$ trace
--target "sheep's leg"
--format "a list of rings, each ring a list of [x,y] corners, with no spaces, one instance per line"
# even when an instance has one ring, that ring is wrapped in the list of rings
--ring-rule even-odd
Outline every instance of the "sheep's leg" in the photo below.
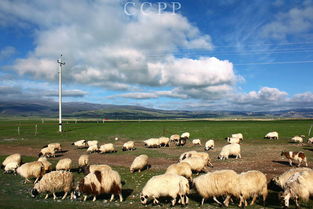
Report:
[[[230,199],[231,201],[231,197],[232,196],[228,195],[227,196],[224,201],[225,202],[223,202],[226,207],[228,207],[229,203]]]
[[[94,196],[92,201],[94,201],[92,202],[96,201],[96,196]]]
[[[210,162],[208,162],[208,165],[213,168],[213,164]]]
[[[141,170],[141,169],[139,169],[138,171],[140,174]]]
[[[53,194],[53,198],[54,200],[58,198],[56,196],[54,192]]]
[[[119,197],[120,202],[124,201],[123,200],[122,194],[120,192]]]
[[[174,205],[175,207],[176,202],[176,198],[177,197],[173,198],[171,202],[173,207]]]
[[[112,202],[114,199],[114,194],[111,194],[110,202]]]
[[[32,182],[27,178],[25,178],[24,183],[25,184],[28,182]]]
[[[83,201],[85,202],[87,199],[87,195],[84,195],[84,197]]]
[[[253,198],[250,204],[251,207],[255,202],[257,198],[257,196],[258,195],[254,194]]]
[[[299,164],[298,162],[298,166],[299,168],[302,162],[302,159],[301,158],[298,160]]]
[[[304,161],[306,167],[308,167],[308,164],[306,158]]]
[[[213,200],[220,205],[222,205],[222,203],[218,201],[216,197],[214,196],[213,195]]]
[[[180,195],[180,200],[182,205],[185,205],[185,200],[184,195]]]
[[[68,193],[69,192],[65,192],[64,197],[63,195],[62,199],[63,201],[66,197]]]
[[[38,182],[39,178],[40,177],[36,178],[35,182],[33,183],[36,184]]]
[[[157,197],[153,197],[154,200],[153,201],[154,204],[159,204],[159,201],[155,198]]]
[[[202,198],[201,205],[202,206],[204,204],[205,198]]]
[[[70,197],[71,200],[75,199],[74,198],[74,192],[71,192]]]
[[[248,205],[248,203],[246,199],[245,201],[245,207],[249,206]]]
[[[292,161],[293,160],[289,159],[289,165],[292,166]]]
[[[49,194],[47,193],[44,199],[47,199],[49,196]]]

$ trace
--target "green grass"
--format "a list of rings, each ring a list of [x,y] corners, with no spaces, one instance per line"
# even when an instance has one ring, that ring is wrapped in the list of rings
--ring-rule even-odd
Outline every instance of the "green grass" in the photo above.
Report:
[[[218,145],[224,144],[224,138],[232,133],[242,132],[245,138],[244,143],[251,147],[255,146],[278,145],[285,143],[286,147],[292,146],[286,142],[294,135],[307,134],[313,120],[291,120],[269,121],[161,121],[108,121],[104,123],[89,122],[65,123],[63,133],[58,133],[58,126],[56,122],[47,121],[43,124],[39,121],[31,120],[9,121],[0,121],[0,144],[39,147],[50,142],[68,143],[80,139],[86,139],[90,140],[97,139],[101,143],[112,142],[116,136],[122,141],[130,140],[134,140],[138,142],[151,137],[166,136],[187,131],[191,133],[191,138],[209,139],[213,137]],[[120,174],[125,184],[123,187],[125,200],[124,202],[103,203],[103,197],[95,202],[89,201],[85,202],[77,201],[72,201],[68,199],[63,201],[59,200],[55,201],[50,198],[46,200],[41,196],[34,199],[30,197],[31,184],[23,184],[21,177],[0,173],[0,208],[56,208],[60,209],[71,208],[149,208],[153,206],[146,207],[141,205],[139,201],[139,194],[147,180],[153,176],[164,172],[164,170],[147,170],[141,173],[130,174],[128,168],[124,167],[114,167]],[[164,149],[151,149],[139,148],[133,152],[120,152],[112,154],[114,155],[124,155],[126,158],[128,155],[147,154],[151,157],[156,157],[170,159],[177,159],[178,153],[164,152]],[[267,208],[279,208],[280,206],[277,197],[277,193],[270,192],[267,203]],[[280,139],[276,141],[264,140],[263,137],[268,131],[279,131]],[[200,200],[198,195],[193,193],[190,197],[190,204],[184,208],[198,208]],[[209,199],[202,208],[220,208]],[[35,160],[35,157],[23,156],[23,161],[28,161]],[[313,204],[311,200],[310,202],[302,206],[306,208],[313,208]],[[83,175],[75,173],[76,180],[80,179]],[[246,153],[246,157],[253,156],[253,151]],[[259,201],[257,205],[250,208],[262,208]],[[38,132],[35,136],[35,123],[38,127]],[[166,203],[162,206],[168,208],[171,203]],[[17,134],[17,127],[20,127],[20,135]],[[0,160],[1,162],[5,156],[1,155]],[[50,160],[55,164],[57,160]],[[185,146],[182,150],[188,150]],[[309,160],[313,159],[310,154]],[[180,208],[179,205],[173,208]],[[237,208],[233,206],[229,208]],[[153,208],[160,208],[156,206]]]

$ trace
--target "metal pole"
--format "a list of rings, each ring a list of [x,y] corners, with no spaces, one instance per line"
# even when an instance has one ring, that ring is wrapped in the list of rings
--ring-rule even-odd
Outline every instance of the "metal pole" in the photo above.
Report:
[[[58,71],[59,77],[59,131],[61,134],[62,130],[62,65],[65,65],[65,62],[62,62],[62,56],[61,54],[60,59],[57,60],[57,62],[59,65],[59,73]]]

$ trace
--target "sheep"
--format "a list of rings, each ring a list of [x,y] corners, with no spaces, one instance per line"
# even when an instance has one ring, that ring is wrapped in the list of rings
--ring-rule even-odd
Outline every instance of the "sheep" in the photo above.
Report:
[[[54,200],[57,198],[55,193],[61,192],[65,192],[62,198],[63,201],[72,189],[74,184],[74,180],[73,175],[71,172],[63,171],[53,171],[49,173],[44,175],[40,181],[36,183],[31,191],[31,195],[32,197],[36,197],[39,193],[47,193],[45,197],[46,200],[49,196],[49,192],[53,194],[53,198]]]
[[[278,132],[270,132],[266,134],[264,138],[267,139],[274,139],[278,140],[279,139]]]
[[[44,156],[45,157],[55,157],[55,152],[54,148],[50,147],[45,147],[44,149],[43,147],[38,155],[38,157]]]
[[[57,171],[59,170],[63,170],[70,171],[72,167],[72,160],[69,158],[62,158],[64,159],[60,159],[56,165],[56,169]]]
[[[31,181],[27,178],[35,177],[36,179],[34,183],[38,183],[37,182],[45,173],[45,169],[43,163],[38,161],[36,161],[32,162],[26,163],[17,168],[17,170],[16,170],[19,175],[25,178],[24,183],[29,182]]]
[[[42,162],[44,166],[44,168],[46,173],[52,170],[52,164],[48,161],[46,157],[41,157],[36,161]]]
[[[237,186],[238,192],[240,195],[240,200],[239,207],[241,207],[243,203],[245,207],[248,205],[246,200],[251,197],[252,198],[253,198],[250,204],[251,205],[253,205],[259,195],[262,195],[263,199],[263,203],[264,205],[268,194],[267,184],[267,180],[265,175],[261,172],[259,171],[254,170],[250,171],[239,174],[237,181]]]
[[[84,148],[88,146],[87,143],[87,141],[85,140],[79,140],[77,141],[72,143],[72,145],[73,145],[79,148]]]
[[[278,186],[280,190],[283,189],[285,189],[286,185],[287,182],[290,177],[296,173],[298,173],[304,171],[312,171],[312,169],[308,168],[294,168],[285,172],[279,176],[274,176],[276,177],[272,178],[270,184]]]
[[[19,165],[20,165],[22,160],[21,155],[22,154],[16,153],[11,155],[10,155],[6,157],[4,161],[2,163],[1,168],[5,168],[6,165],[10,163],[15,162]]]
[[[187,139],[191,138],[190,137],[190,133],[188,132],[183,132],[185,133],[181,134],[180,138]]]
[[[186,138],[181,138],[176,142],[176,146],[184,146],[186,143]]]
[[[172,135],[170,137],[170,142],[178,142],[180,138],[180,135],[176,134]]]
[[[302,145],[303,141],[303,138],[299,136],[295,136],[291,138],[291,142],[297,143],[301,143]]]
[[[113,144],[111,143],[107,143],[109,144],[105,144],[101,145],[99,149],[100,153],[110,153],[117,152],[115,149]]]
[[[87,152],[87,153],[91,154],[92,153],[100,151],[99,150],[98,145],[92,145],[88,147]]]
[[[211,148],[213,151],[214,147],[214,141],[215,140],[212,139],[208,140],[205,144],[205,151],[209,151]]]
[[[124,151],[133,150],[137,149],[134,147],[134,141],[126,141],[128,142],[124,143],[122,149]]]
[[[188,204],[188,199],[187,195],[190,192],[188,180],[184,177],[174,174],[163,174],[161,175],[155,176],[148,180],[141,193],[140,194],[140,200],[142,204],[147,204],[149,199],[149,198],[153,198],[153,202],[154,204],[158,204],[159,203],[158,198],[160,197],[164,197],[169,196],[173,199],[172,200],[171,202],[173,207],[176,203],[176,199],[178,195],[182,204],[183,205]]]
[[[97,140],[93,140],[91,141],[87,141],[87,144],[89,147],[94,145],[98,145],[98,141]]]
[[[227,144],[229,145],[225,145],[222,149],[218,157],[218,159],[224,160],[222,159],[228,159],[230,155],[236,156],[236,159],[241,158],[241,156],[240,151],[241,153],[240,145],[238,144]]]
[[[208,198],[213,197],[213,200],[220,205],[222,205],[222,203],[218,201],[216,197],[225,195],[227,196],[225,200],[224,201],[224,205],[228,206],[231,195],[235,196],[239,196],[237,187],[236,186],[238,174],[235,171],[231,170],[218,170],[220,171],[210,172],[205,174],[197,177],[193,180],[193,183],[195,187],[195,190],[199,193],[202,198],[201,205],[203,205],[204,201]]]
[[[231,137],[227,137],[226,140],[228,144],[240,144],[240,139],[238,138]]]
[[[44,146],[43,148],[49,147],[50,148],[55,150],[53,151],[58,151],[58,152],[62,151],[61,144],[59,143],[51,143],[49,144]]]
[[[16,170],[19,166],[20,165],[16,162],[11,162],[7,164],[6,165],[4,168],[4,173],[9,173],[13,172],[14,176],[16,174]]]
[[[232,134],[231,137],[233,138],[237,138],[241,140],[242,142],[243,138],[243,134],[241,133],[235,133],[237,134]]]
[[[199,139],[193,139],[192,142],[193,145],[200,145],[201,147],[201,140]]]
[[[81,172],[82,172],[82,171],[84,167],[89,165],[89,155],[84,155],[86,154],[82,155],[81,155],[78,160],[78,171]]]
[[[289,207],[289,198],[293,198],[298,209],[299,208],[300,208],[299,202],[298,200],[300,199],[306,202],[308,201],[310,196],[313,196],[313,172],[312,170],[310,171],[304,171],[297,173],[290,177],[286,185],[285,191],[281,197],[283,198],[285,207]]]
[[[132,173],[137,170],[139,171],[137,172],[142,172],[140,171],[146,167],[148,167],[148,156],[146,155],[140,155],[136,157],[132,163],[130,167],[130,172]]]
[[[124,201],[123,200],[122,193],[121,195],[122,187],[120,175],[116,171],[112,170],[104,170],[102,171],[95,171],[95,173],[90,173],[82,179],[76,189],[76,191],[74,197],[75,198],[81,194],[81,193],[84,194],[84,200],[82,201],[86,201],[88,195],[93,195],[93,201],[97,200],[96,199],[96,196],[101,194],[110,193],[111,195],[110,201],[113,201],[114,197],[114,195],[119,195],[120,202]]]
[[[309,144],[313,144],[313,137],[312,137],[308,139],[307,143]]]
[[[301,152],[295,152],[291,151],[287,152],[283,151],[281,152],[281,156],[285,156],[289,161],[289,165],[292,166],[292,162],[293,160],[298,162],[298,165],[296,166],[300,167],[301,163],[304,162],[306,167],[308,167],[307,160],[307,159],[304,153],[300,151]]]
[[[202,158],[206,163],[207,161],[207,165],[211,166],[212,168],[213,166],[211,162],[210,163],[210,158],[208,153],[204,152],[191,151],[187,151],[189,152],[186,152],[180,155],[180,156],[179,160],[181,161],[187,158],[194,157],[198,157]]]
[[[161,143],[159,138],[149,138],[151,139],[144,140],[145,147],[150,148],[159,148],[161,147]]]
[[[96,173],[94,172],[99,171],[101,172],[107,170],[111,170],[113,169],[109,166],[104,164],[98,164],[100,165],[95,165],[85,166],[83,167],[84,173],[85,174],[92,173]]]
[[[164,147],[167,146],[165,147],[169,147],[169,145],[170,139],[167,137],[163,137],[163,136],[159,138],[160,145]]]
[[[192,179],[192,170],[190,164],[186,162],[181,162],[179,163],[173,164],[168,167],[165,173],[177,174],[178,175],[183,176],[189,180],[191,181]]]
[[[194,171],[198,173],[199,174],[201,172],[206,172],[207,170],[207,160],[206,162],[203,158],[197,157],[191,157],[187,158],[181,161],[181,162],[185,162],[189,164],[191,167],[192,171]]]

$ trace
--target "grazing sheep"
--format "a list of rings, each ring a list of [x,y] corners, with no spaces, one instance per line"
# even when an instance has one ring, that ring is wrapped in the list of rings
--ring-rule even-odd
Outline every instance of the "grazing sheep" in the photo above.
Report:
[[[159,138],[160,145],[164,147],[167,146],[165,147],[169,147],[169,145],[170,139],[167,137],[163,137],[163,136]]]
[[[170,137],[170,142],[178,142],[180,138],[180,135],[176,134],[172,135]]]
[[[56,165],[56,169],[57,171],[59,170],[63,170],[70,171],[72,167],[72,160],[69,158],[63,158],[65,159],[60,159]]]
[[[7,164],[6,165],[4,168],[4,173],[9,173],[13,172],[13,174],[16,174],[16,170],[19,166],[20,165],[16,162],[11,162]]]
[[[206,172],[207,170],[207,160],[206,162],[203,158],[197,157],[191,157],[187,158],[181,161],[181,162],[185,162],[189,164],[191,167],[192,171],[194,171],[198,173],[199,174],[201,172]]]
[[[228,206],[231,195],[238,197],[239,195],[236,187],[238,174],[235,171],[231,170],[221,170],[213,172],[212,172],[196,177],[193,181],[196,190],[200,195],[202,198],[201,205],[203,205],[204,201],[208,198],[213,197],[213,200],[220,205],[222,205],[222,203],[218,201],[216,197],[221,196],[227,196],[223,203],[227,206]]]
[[[218,157],[218,159],[224,160],[222,159],[227,159],[232,155],[236,157],[236,159],[241,158],[241,156],[240,151],[241,153],[240,145],[238,144],[227,144],[229,145],[225,145],[222,149]]]
[[[241,140],[238,138],[231,137],[227,137],[226,140],[228,144],[240,144]]]
[[[101,172],[107,170],[111,170],[113,169],[109,166],[104,164],[100,164],[98,165],[93,165],[87,166],[83,166],[83,170],[85,175],[89,174],[90,173],[96,173],[94,172],[99,171]]]
[[[295,136],[291,138],[291,142],[297,143],[301,143],[302,145],[303,141],[303,138],[299,136]]]
[[[176,146],[184,146],[186,143],[186,138],[181,138],[176,142]]]
[[[45,157],[55,157],[55,152],[54,148],[50,147],[45,147],[44,149],[43,147],[38,155],[38,157],[44,156]]]
[[[183,132],[185,133],[181,134],[180,138],[187,139],[191,138],[190,137],[190,133],[188,132]]]
[[[113,144],[111,143],[107,143],[109,144],[105,144],[101,145],[99,149],[100,153],[110,153],[117,152],[115,149]]]
[[[192,170],[190,164],[186,162],[182,162],[174,164],[173,164],[168,167],[165,173],[177,174],[178,175],[183,176],[189,180],[192,180]]]
[[[205,151],[211,150],[212,149],[213,151],[214,147],[214,141],[215,140],[212,139],[208,140],[205,144]]]
[[[34,183],[36,183],[45,173],[45,171],[43,163],[38,161],[36,161],[32,162],[26,163],[17,168],[17,170],[16,170],[19,175],[25,178],[25,179],[24,183],[29,182],[31,181],[27,178],[35,177],[36,179]]]
[[[89,165],[89,155],[81,155],[78,160],[78,171],[81,172],[82,172],[83,168],[84,167]]]
[[[168,196],[172,198],[171,202],[173,207],[176,203],[176,198],[179,197],[182,204],[183,205],[188,204],[188,199],[187,195],[190,191],[189,187],[189,183],[187,179],[181,176],[174,174],[165,174],[161,175],[155,176],[148,180],[148,181],[140,194],[140,199],[142,204],[147,204],[149,199],[149,198],[153,198],[153,202],[154,204],[158,204],[159,203],[158,198],[160,197],[164,197]]]
[[[291,151],[287,152],[283,151],[281,152],[281,156],[285,156],[289,161],[290,166],[292,166],[292,162],[293,160],[298,162],[298,165],[296,166],[300,167],[301,163],[304,162],[306,167],[308,167],[307,160],[307,159],[304,153],[300,151],[301,152],[295,152]]]
[[[237,134],[232,134],[231,137],[233,138],[237,138],[241,140],[242,142],[243,138],[243,134],[241,133],[235,133]]]
[[[266,134],[264,138],[267,139],[274,139],[278,140],[279,139],[278,132],[270,132]]]
[[[87,152],[87,153],[91,154],[92,153],[100,151],[99,150],[98,145],[92,145],[88,147]]]
[[[135,145],[134,141],[126,141],[128,142],[124,143],[122,149],[124,151],[133,150],[137,149],[133,146]]]
[[[132,173],[137,170],[139,171],[137,172],[141,172],[141,170],[145,168],[147,165],[148,167],[148,156],[146,155],[140,155],[136,157],[132,163],[130,167],[130,172]]]
[[[97,140],[93,140],[91,141],[87,141],[87,144],[89,147],[94,145],[98,145],[98,141]]]
[[[300,208],[299,202],[298,200],[300,199],[306,202],[308,201],[310,196],[313,196],[313,172],[312,170],[310,171],[304,171],[297,173],[290,177],[287,183],[286,182],[286,187],[282,197],[284,201],[284,205],[285,207],[289,207],[289,200],[290,198],[294,199],[297,208]]]
[[[159,138],[149,138],[151,139],[144,140],[145,147],[150,148],[159,148],[161,147],[161,143]]]
[[[290,177],[296,173],[298,173],[304,171],[312,171],[312,169],[308,168],[295,168],[291,169],[285,172],[279,176],[274,177],[271,181],[270,184],[273,184],[277,186],[281,189],[284,189],[286,187],[286,183]]]
[[[201,147],[201,140],[199,139],[193,139],[192,142],[193,145],[200,145]]]
[[[49,173],[44,175],[41,180],[37,183],[36,183],[31,191],[31,196],[34,197],[38,195],[40,193],[47,193],[45,197],[46,200],[49,196],[49,192],[53,194],[53,198],[54,200],[57,198],[55,193],[61,192],[65,192],[62,198],[63,201],[65,199],[67,195],[72,189],[74,184],[74,180],[73,175],[71,172],[63,171],[53,171]]]
[[[249,204],[245,201],[249,198],[253,198],[250,204],[251,205],[253,205],[259,195],[262,195],[264,205],[268,194],[267,184],[267,180],[265,175],[261,172],[260,171],[252,170],[253,171],[244,172],[239,175],[237,181],[237,186],[238,192],[240,195],[240,200],[239,207],[241,207],[243,203],[245,207]]]
[[[110,201],[113,201],[114,197],[114,195],[119,195],[120,202],[124,201],[123,200],[122,193],[121,195],[122,187],[120,175],[116,171],[112,170],[105,170],[103,171],[97,171],[94,173],[90,173],[82,179],[76,189],[76,191],[74,197],[75,198],[81,194],[81,193],[84,194],[84,200],[85,202],[88,196],[89,195],[93,195],[93,201],[95,201],[97,195],[108,193],[112,195],[111,196]]]
[[[49,148],[53,149],[53,150],[58,152],[62,151],[61,144],[59,143],[51,143],[49,144],[44,146],[43,148],[49,147]]]
[[[21,155],[22,154],[16,153],[11,155],[10,155],[6,157],[4,161],[3,160],[1,168],[5,168],[6,165],[13,162],[18,163],[16,164],[20,165],[22,160]]]
[[[212,163],[210,162],[210,158],[208,153],[204,152],[191,151],[187,151],[189,152],[186,152],[180,155],[180,156],[179,160],[181,161],[187,158],[194,157],[198,157],[202,158],[206,163],[207,161],[207,165],[213,167]]]
[[[48,161],[46,157],[41,157],[36,161],[39,161],[43,163],[44,167],[46,173],[52,170],[52,164]]]
[[[87,143],[87,141],[85,140],[79,140],[77,141],[72,143],[72,145],[73,145],[79,148],[84,148],[88,146]]]
[[[308,139],[307,143],[309,144],[313,144],[313,137],[312,137]]]

